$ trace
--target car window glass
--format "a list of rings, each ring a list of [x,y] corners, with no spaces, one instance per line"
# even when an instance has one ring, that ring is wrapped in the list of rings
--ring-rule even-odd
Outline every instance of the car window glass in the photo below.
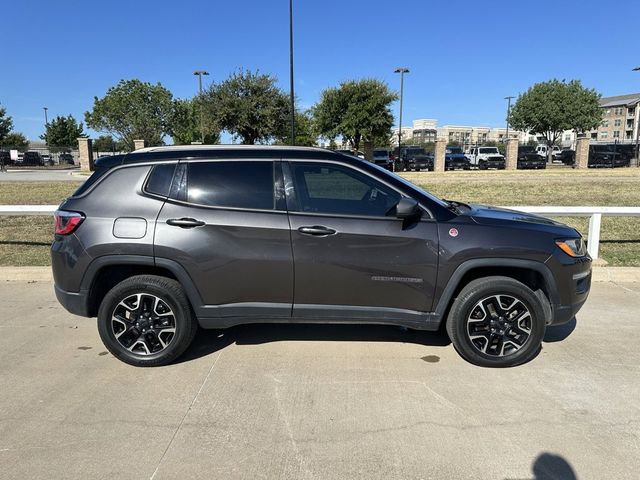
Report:
[[[209,206],[274,210],[274,187],[273,162],[269,161],[235,161],[200,162],[188,164],[187,201],[196,204]]]
[[[291,167],[296,189],[300,210],[304,212],[334,214],[374,216],[382,216],[389,215],[402,196],[399,193],[369,176],[350,168],[334,164],[300,163],[294,162]]]
[[[145,189],[147,192],[163,196],[168,196],[175,168],[175,164],[161,164],[154,167],[149,176]]]

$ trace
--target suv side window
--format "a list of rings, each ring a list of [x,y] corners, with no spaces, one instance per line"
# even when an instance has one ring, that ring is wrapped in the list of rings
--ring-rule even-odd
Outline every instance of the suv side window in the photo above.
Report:
[[[273,210],[275,201],[274,190],[274,163],[270,161],[252,161],[237,160],[229,161],[194,162],[188,164],[186,197],[186,201],[190,203],[207,206],[253,209]]]
[[[292,162],[291,169],[295,187],[297,200],[300,212],[363,216],[385,216],[393,212],[395,206],[401,198],[401,194],[371,177],[356,170],[343,166],[335,164]]]
[[[161,164],[153,167],[153,168],[147,180],[145,191],[149,193],[159,195],[164,197],[168,196],[176,164]]]

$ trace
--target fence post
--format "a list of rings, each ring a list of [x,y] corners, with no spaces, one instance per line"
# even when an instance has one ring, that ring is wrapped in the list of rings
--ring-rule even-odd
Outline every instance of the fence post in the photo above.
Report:
[[[94,162],[92,146],[92,140],[89,138],[81,137],[78,138],[79,152],[79,160],[80,166],[82,171],[94,171]]]
[[[446,147],[447,141],[443,138],[439,138],[435,140],[434,163],[434,172],[445,172],[445,163]]]
[[[601,221],[602,213],[595,213],[590,216],[589,225],[587,247],[588,252],[594,260],[598,258],[600,237]]]
[[[508,138],[506,141],[506,164],[505,166],[507,170],[517,170],[517,162],[519,139],[517,138]]]
[[[575,163],[575,167],[579,169],[588,168],[589,147],[590,139],[587,137],[580,137],[576,140]]]

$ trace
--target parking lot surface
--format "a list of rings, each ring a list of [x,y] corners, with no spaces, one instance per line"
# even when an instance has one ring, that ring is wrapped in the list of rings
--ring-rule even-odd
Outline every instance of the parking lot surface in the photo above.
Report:
[[[613,479],[636,478],[640,469],[640,284],[597,283],[577,322],[548,330],[541,354],[525,366],[499,370],[474,367],[459,358],[445,335],[404,331],[398,328],[379,326],[256,325],[201,333],[182,361],[168,367],[145,369],[130,367],[114,359],[102,346],[93,320],[71,316],[56,303],[50,283],[1,282],[0,293],[0,479],[177,479],[254,478],[277,479]]]
[[[40,182],[45,181],[58,181],[81,182],[86,180],[87,176],[77,175],[72,175],[71,172],[76,172],[73,170],[43,170],[10,170],[7,172],[0,172],[0,181],[17,181],[21,182],[30,181],[36,181]]]

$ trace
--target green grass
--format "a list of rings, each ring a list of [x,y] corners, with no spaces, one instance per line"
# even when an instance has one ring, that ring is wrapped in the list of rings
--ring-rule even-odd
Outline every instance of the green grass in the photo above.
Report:
[[[509,206],[528,205],[640,206],[640,168],[582,171],[567,169],[553,169],[538,171],[524,171],[453,172],[439,173],[427,172],[402,174],[408,179],[440,197],[475,203]],[[0,265],[50,265],[49,246],[53,233],[53,222],[50,217],[5,217],[0,228]],[[601,256],[612,266],[640,266],[640,217],[604,217],[602,221],[601,246]],[[0,204],[58,204],[79,186],[74,182],[0,182]],[[559,220],[576,228],[586,236],[588,220],[584,218],[558,217]]]

